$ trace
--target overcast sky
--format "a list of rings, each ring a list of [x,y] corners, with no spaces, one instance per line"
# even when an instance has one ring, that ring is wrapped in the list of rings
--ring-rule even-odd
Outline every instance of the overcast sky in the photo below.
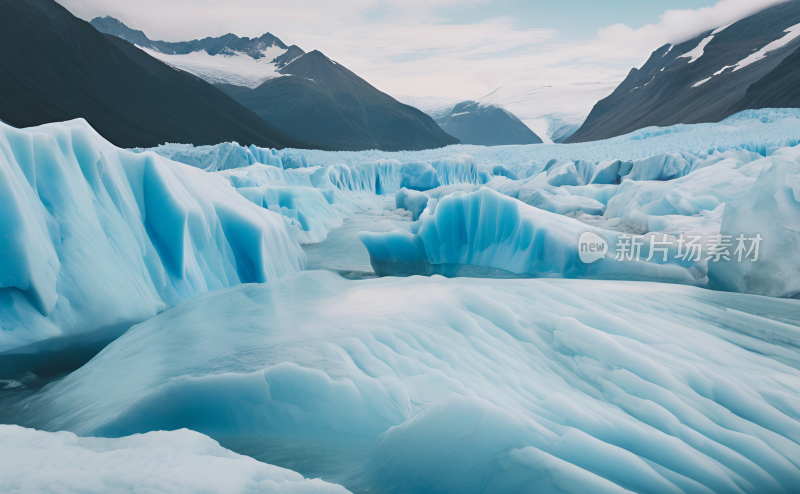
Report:
[[[230,33],[253,37],[269,32],[308,51],[318,49],[384,91],[399,98],[439,98],[456,100],[477,98],[501,86],[548,85],[620,81],[631,67],[641,65],[652,50],[666,43],[686,40],[705,30],[722,26],[782,0],[523,0],[346,0],[342,1],[274,0],[59,0],[74,14],[87,20],[97,16],[112,15],[134,29],[141,29],[152,39],[178,41]]]

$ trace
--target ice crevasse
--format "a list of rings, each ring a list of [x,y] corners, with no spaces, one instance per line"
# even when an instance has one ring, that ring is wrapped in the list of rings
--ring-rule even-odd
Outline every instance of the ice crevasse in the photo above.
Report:
[[[164,158],[153,153],[134,153],[114,147],[102,138],[83,119],[20,130],[0,123],[0,326],[0,353],[50,338],[73,336],[137,323],[198,294],[244,282],[262,282],[303,269],[306,256],[287,231],[279,215],[256,206],[244,198],[221,177]]]
[[[187,427],[213,437],[274,438],[307,445],[309,455],[328,444],[366,444],[369,457],[338,467],[353,472],[365,489],[378,492],[661,492],[794,492],[800,480],[800,358],[795,301],[713,291],[687,286],[635,282],[550,279],[500,280],[429,277],[385,278],[353,282],[324,271],[309,271],[261,285],[244,285],[204,294],[133,328],[82,368],[25,402],[18,422],[44,430],[69,430],[81,435],[117,436]]]

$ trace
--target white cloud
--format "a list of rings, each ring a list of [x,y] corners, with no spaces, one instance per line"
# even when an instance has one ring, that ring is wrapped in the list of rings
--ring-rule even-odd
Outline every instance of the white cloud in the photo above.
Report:
[[[598,33],[597,37],[600,42],[621,47],[628,47],[633,50],[643,47],[648,47],[648,54],[653,49],[666,43],[676,44],[690,39],[706,31],[715,29],[732,23],[766,8],[777,4],[784,3],[789,0],[722,0],[712,6],[696,9],[668,10],[663,13],[657,23],[646,25],[637,29],[632,29],[622,24],[617,24],[603,28]]]

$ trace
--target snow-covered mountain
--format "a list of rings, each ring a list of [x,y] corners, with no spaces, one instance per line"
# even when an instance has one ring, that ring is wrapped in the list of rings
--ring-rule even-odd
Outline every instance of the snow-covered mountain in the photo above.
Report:
[[[501,106],[471,101],[464,101],[454,106],[450,112],[434,120],[449,134],[459,139],[462,144],[471,144],[491,146],[498,145],[529,144],[537,144],[543,142],[538,136],[514,115]]]
[[[307,53],[295,45],[288,46],[269,32],[258,38],[243,38],[230,34],[220,37],[174,43],[150,40],[142,31],[133,30],[111,17],[92,19],[92,24],[102,32],[125,39],[153,57],[193,74],[213,84],[270,124],[321,149],[340,150],[415,150],[441,147],[459,142],[438,127],[430,117],[417,109],[400,103],[317,50]]]
[[[718,27],[683,43],[665,45],[653,52],[647,62],[639,69],[634,68],[612,94],[597,103],[580,129],[568,141],[579,142],[609,138],[649,126],[666,126],[682,123],[715,122],[744,109],[800,107],[800,91],[798,81],[800,70],[800,0],[792,0],[767,9],[732,24]]]
[[[217,84],[219,88],[268,122],[305,141],[325,149],[350,150],[380,149],[389,151],[430,149],[458,143],[457,139],[446,133],[427,115],[413,107],[401,103],[376,88],[342,65],[330,59],[317,50],[305,54],[278,71],[283,77],[267,80],[255,89],[229,84]]]
[[[94,18],[91,23],[95,28],[104,33],[117,36],[141,48],[150,55],[171,65],[196,75],[213,84],[223,83],[254,88],[269,79],[280,76],[277,71],[306,53],[295,45],[288,46],[272,34],[267,33],[257,38],[239,37],[233,34],[183,42],[170,42],[150,40],[142,31],[132,29],[113,17],[107,16]]]
[[[206,82],[183,71],[176,71],[119,38],[102,34],[86,22],[76,17],[53,0],[7,0],[0,3],[0,90],[0,119],[17,128],[84,117],[101,135],[117,145],[125,147],[152,146],[167,142],[190,142],[196,144],[213,144],[233,140],[243,143],[276,147],[306,145],[265,122]]]

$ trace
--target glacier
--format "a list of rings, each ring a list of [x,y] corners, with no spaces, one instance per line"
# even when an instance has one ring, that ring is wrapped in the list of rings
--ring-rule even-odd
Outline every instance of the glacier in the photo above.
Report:
[[[35,357],[53,350],[36,344],[54,339],[57,347],[69,346],[69,339],[87,335],[113,338],[128,327],[198,294],[244,282],[263,282],[304,269],[305,253],[286,228],[281,216],[253,204],[221,177],[164,158],[154,153],[135,153],[116,148],[96,133],[83,119],[19,130],[0,123],[0,280],[0,374],[14,374],[20,370],[8,354]]]
[[[359,484],[364,492],[792,492],[800,482],[800,318],[795,301],[657,283],[552,279],[449,279],[436,276],[349,281],[326,271],[308,271],[262,284],[241,285],[198,296],[129,330],[83,367],[26,400],[16,421],[28,427],[110,437],[187,428],[215,437],[303,444],[300,456],[334,446],[362,445],[366,454],[334,470],[352,472],[341,485]],[[282,449],[266,460],[277,465],[289,461]]]
[[[51,433],[7,425],[0,425],[0,472],[0,492],[50,493],[56,485],[58,492],[104,493],[120,492],[167,492],[311,494],[347,494],[347,490],[335,484],[329,484],[317,479],[305,479],[295,472],[265,464],[222,448],[212,439],[186,429],[169,432],[159,431],[118,439],[82,438],[67,432]]]
[[[600,141],[572,144],[483,147],[474,145],[454,145],[439,149],[392,152],[374,150],[368,151],[328,151],[297,149],[274,150],[228,143],[211,146],[193,146],[189,144],[167,144],[148,149],[162,156],[208,170],[245,166],[258,162],[287,168],[325,166],[340,164],[351,165],[380,160],[396,160],[403,163],[418,162],[430,162],[446,157],[470,156],[478,168],[490,170],[499,164],[521,176],[528,176],[528,172],[518,173],[537,167],[541,167],[551,160],[583,160],[597,162],[612,160],[634,161],[668,153],[686,154],[690,158],[708,158],[716,153],[743,150],[766,156],[780,148],[796,146],[800,140],[800,109],[777,109],[747,110],[733,115],[718,123],[696,124],[680,124],[667,127],[647,127],[625,135]],[[267,163],[265,154],[271,155],[271,163]],[[133,149],[141,153],[145,149]]]
[[[718,123],[644,129],[615,139],[575,145],[461,146],[414,152],[279,150],[225,143],[210,147],[168,143],[156,148],[125,150],[112,146],[80,120],[20,130],[0,123],[0,421],[37,429],[0,425],[0,490],[58,484],[74,491],[131,490],[134,481],[156,489],[256,492],[793,492],[800,483],[800,314],[796,299],[800,291],[800,109],[745,111]],[[758,260],[710,259],[719,236],[763,236]],[[684,235],[698,235],[704,244],[698,259],[680,257]],[[642,263],[625,259],[622,240],[640,240]],[[581,246],[585,235],[608,246],[587,261]],[[38,483],[46,465],[59,465],[51,484]],[[164,465],[157,476],[140,478],[148,464]],[[39,372],[74,371],[63,377],[32,375]]]
[[[772,174],[773,167],[789,170],[783,187],[792,189],[800,156],[797,145],[800,128],[800,111],[793,109],[744,111],[716,124],[699,124],[645,129],[617,138],[591,143],[551,146],[544,145],[495,147],[451,146],[443,149],[414,152],[330,152],[299,150],[265,150],[253,146],[246,148],[231,143],[215,146],[166,145],[153,149],[157,153],[212,172],[241,174],[253,167],[268,168],[274,177],[284,173],[284,178],[250,182],[247,189],[232,181],[233,185],[255,203],[282,214],[299,242],[306,245],[324,241],[328,233],[354,214],[365,211],[379,213],[381,200],[375,195],[395,194],[395,208],[407,210],[418,221],[428,204],[425,196],[439,200],[455,193],[474,193],[484,186],[541,210],[579,220],[588,231],[602,230],[607,241],[618,238],[618,232],[647,236],[668,235],[673,245],[679,236],[699,234],[706,240],[720,235],[759,234],[769,230],[764,249],[777,254],[782,246],[795,241],[793,225],[799,212],[792,201],[786,202],[780,219],[768,217],[777,210],[765,211],[761,221],[732,220],[735,209]],[[418,227],[401,224],[395,229],[380,228],[380,235],[364,234],[383,274],[422,273],[503,275],[493,266],[505,261],[490,259],[494,251],[481,250],[483,260],[466,268],[460,260],[434,259],[420,253],[421,244],[409,247]],[[700,267],[683,281],[718,289],[776,296],[792,296],[800,292],[793,263],[784,263],[782,270],[765,258],[755,267],[722,262]],[[575,232],[580,226],[569,219],[549,217],[554,222],[548,231]],[[516,267],[505,274],[540,276],[553,270]],[[395,256],[385,246],[377,256],[376,245],[394,245]],[[288,177],[294,174],[311,178],[302,183]],[[284,183],[299,185],[304,189],[283,190]],[[308,186],[327,194],[328,208],[319,194]],[[389,259],[396,259],[402,266],[388,267]],[[315,199],[297,200],[303,194],[312,194]],[[649,274],[628,279],[655,279]],[[602,277],[619,278],[621,273],[608,274]],[[462,245],[461,249],[476,250],[476,246]],[[662,278],[675,282],[674,273]]]
[[[399,273],[414,263],[411,273],[476,274],[486,267],[485,275],[550,276],[571,263],[538,253],[561,267],[509,265],[531,255],[530,245],[519,245],[520,252],[496,254],[492,247],[469,245],[470,236],[438,239],[454,249],[479,252],[481,258],[437,257],[413,240],[434,228],[407,223],[406,209],[415,221],[430,222],[423,211],[430,205],[434,216],[437,202],[466,201],[458,194],[476,194],[483,186],[532,207],[550,226],[533,230],[561,236],[559,251],[574,249],[573,237],[582,230],[598,232],[611,244],[622,234],[677,236],[695,231],[707,238],[718,234],[763,233],[765,253],[758,265],[719,263],[713,265],[636,267],[671,274],[623,275],[604,261],[565,276],[662,279],[733,291],[788,297],[800,292],[796,263],[777,260],[794,255],[796,243],[798,161],[797,132],[800,127],[800,110],[762,110],[742,112],[718,124],[683,125],[642,131],[597,143],[558,146],[456,147],[410,153],[355,153],[265,149],[229,143],[214,146],[164,145],[152,150],[120,150],[110,145],[81,120],[21,130],[2,125],[3,252],[8,260],[0,273],[1,316],[0,353],[27,347],[22,353],[32,355],[68,346],[77,335],[108,341],[130,326],[197,294],[243,282],[266,281],[304,268],[305,256],[298,244],[317,245],[354,215],[386,213],[385,197],[394,196],[396,227],[367,228],[363,236],[384,274]],[[504,211],[530,211],[512,200]],[[147,209],[160,211],[158,216],[146,215]],[[388,265],[394,258],[406,267]],[[53,339],[50,349],[38,344]],[[771,200],[775,207],[757,206]],[[514,225],[497,225],[499,232]]]

